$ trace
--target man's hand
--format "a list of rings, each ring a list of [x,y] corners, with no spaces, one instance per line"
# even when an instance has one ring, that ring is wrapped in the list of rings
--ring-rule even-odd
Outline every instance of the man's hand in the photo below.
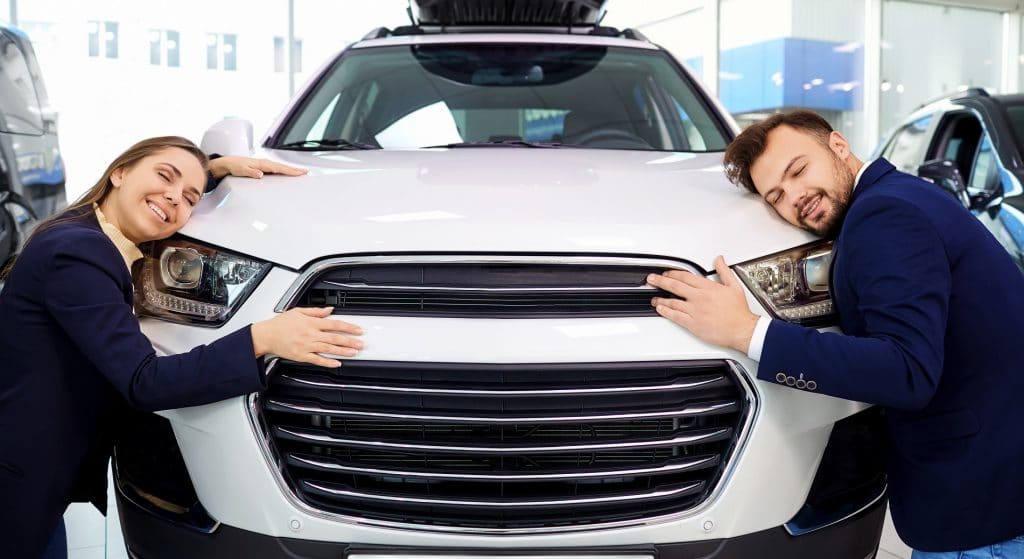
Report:
[[[715,267],[722,284],[689,272],[673,270],[660,274],[650,274],[647,279],[649,285],[665,290],[685,300],[654,297],[651,303],[660,315],[684,327],[703,341],[716,345],[731,348],[746,353],[758,319],[750,310],[738,278],[726,264],[723,257],[718,256],[715,261]]]
[[[229,175],[241,177],[261,178],[265,173],[295,176],[306,174],[308,170],[303,168],[295,167],[266,159],[237,156],[224,156],[211,160],[209,164],[209,171],[216,180]]]
[[[286,359],[309,363],[317,366],[334,368],[342,364],[338,361],[320,356],[321,353],[339,356],[353,356],[364,347],[362,341],[353,337],[363,334],[362,328],[352,324],[327,318],[333,313],[330,307],[323,308],[293,308],[270,319],[254,323],[251,328],[254,350],[257,357],[270,353]]]

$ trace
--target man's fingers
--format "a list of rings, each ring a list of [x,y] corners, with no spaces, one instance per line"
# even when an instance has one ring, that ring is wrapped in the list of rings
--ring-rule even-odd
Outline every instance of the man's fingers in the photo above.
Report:
[[[692,287],[701,287],[705,284],[710,281],[699,275],[688,271],[678,270],[668,270],[662,274],[662,275],[681,282]]]
[[[682,297],[686,297],[693,292],[695,288],[679,279],[662,274],[649,274],[647,278],[648,284],[655,287]]]
[[[672,298],[656,297],[652,299],[652,307],[665,306],[691,315],[692,304],[680,299]]]
[[[715,268],[720,280],[722,284],[731,287],[739,286],[738,279],[733,271],[726,263],[723,256],[719,255],[715,260]]]
[[[688,314],[684,312],[663,304],[655,307],[658,314],[685,328],[690,329],[692,317]]]

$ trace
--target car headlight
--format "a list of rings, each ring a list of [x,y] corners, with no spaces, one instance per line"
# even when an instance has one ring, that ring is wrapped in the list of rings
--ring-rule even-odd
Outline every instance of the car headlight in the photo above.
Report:
[[[182,239],[169,239],[152,243],[144,248],[144,258],[136,278],[136,290],[135,303],[139,314],[158,317],[169,321],[209,326],[219,326],[225,323],[270,269],[269,263],[242,256]]]
[[[829,278],[832,256],[832,241],[824,241],[807,245],[734,266],[738,275],[755,296],[776,318],[805,325],[821,325],[837,323],[829,290]]]

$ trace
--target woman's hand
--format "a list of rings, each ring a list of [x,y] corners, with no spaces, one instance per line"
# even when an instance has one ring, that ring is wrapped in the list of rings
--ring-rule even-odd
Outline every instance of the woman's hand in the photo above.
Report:
[[[261,178],[264,173],[278,174],[290,176],[298,176],[308,173],[307,169],[291,166],[266,159],[237,156],[223,156],[209,161],[209,170],[215,180],[229,175],[241,177]]]
[[[294,308],[271,319],[253,324],[251,328],[254,349],[257,357],[267,354],[273,354],[285,359],[313,364],[319,366],[332,368],[342,366],[338,360],[323,357],[317,354],[322,353],[340,356],[354,356],[363,346],[363,342],[350,335],[362,335],[362,329],[355,325],[341,321],[329,319],[333,309],[327,308]]]

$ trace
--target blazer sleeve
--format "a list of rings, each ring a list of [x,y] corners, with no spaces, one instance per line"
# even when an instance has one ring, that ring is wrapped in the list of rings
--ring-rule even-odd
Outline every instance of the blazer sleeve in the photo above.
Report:
[[[130,281],[122,260],[101,232],[89,230],[78,234],[54,249],[44,285],[45,306],[81,353],[134,408],[150,411],[199,405],[260,390],[265,387],[254,353],[249,325],[208,345],[201,345],[184,354],[158,357],[149,341],[141,331],[138,321],[125,297],[126,281]]]
[[[814,330],[774,319],[769,327],[759,367],[758,378],[775,382],[785,376],[803,376],[803,380],[816,382],[817,391],[828,395],[901,409],[918,410],[926,406],[934,394],[940,378],[944,359],[944,340],[952,281],[949,261],[942,239],[923,211],[903,199],[876,197],[863,200],[847,218],[847,225],[837,266],[842,266],[845,281],[863,321],[865,335],[861,337]]]

